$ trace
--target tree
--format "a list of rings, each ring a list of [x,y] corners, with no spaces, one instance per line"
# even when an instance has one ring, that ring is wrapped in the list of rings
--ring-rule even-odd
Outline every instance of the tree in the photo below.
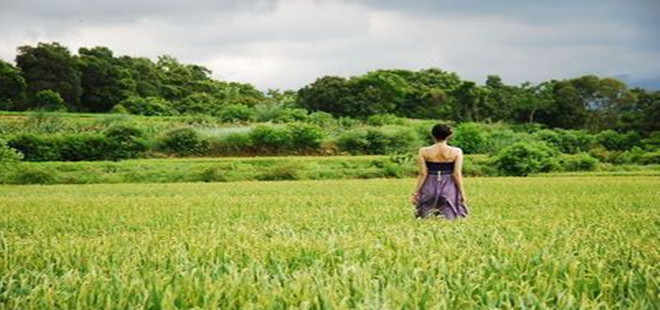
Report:
[[[82,92],[80,77],[80,73],[77,69],[75,58],[71,55],[68,49],[58,43],[38,43],[37,47],[27,46],[22,46],[18,48],[19,53],[16,58],[17,66],[22,70],[27,86],[27,93],[29,101],[34,105],[35,95],[40,91],[49,89],[58,93],[69,107],[74,110],[81,110],[80,99]]]
[[[0,110],[9,110],[18,108],[24,96],[25,90],[27,85],[21,74],[21,71],[9,63],[4,61],[0,60]]]
[[[349,96],[345,98],[344,102],[348,111],[348,115],[355,117],[366,117],[376,114],[380,114],[393,113],[403,102],[408,91],[408,85],[405,80],[396,74],[386,71],[374,71],[361,76],[355,77],[350,79],[347,86],[350,90]]]
[[[113,57],[112,51],[105,47],[95,47],[90,49],[84,48],[79,48],[79,56],[78,67],[81,73],[81,83],[83,90],[81,104],[86,111],[97,112],[107,112],[118,103],[127,98],[136,94],[136,84],[132,77],[129,69],[121,67],[117,59]]]
[[[311,84],[304,87],[298,91],[298,95],[297,104],[301,107],[311,111],[322,111],[327,112],[335,116],[349,116],[350,110],[346,103],[346,99],[350,92],[348,82],[345,78],[333,76],[325,76],[318,79]]]
[[[485,105],[485,90],[474,83],[474,82],[465,81],[455,90],[451,92],[454,102],[452,109],[452,119],[458,121],[473,121],[477,122],[481,121],[486,112],[484,107]]]

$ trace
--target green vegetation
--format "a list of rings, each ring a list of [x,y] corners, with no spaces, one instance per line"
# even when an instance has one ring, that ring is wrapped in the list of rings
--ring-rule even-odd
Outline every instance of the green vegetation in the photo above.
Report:
[[[414,219],[406,197],[413,184],[412,179],[272,182],[23,186],[0,186],[0,308],[15,309],[79,308],[83,309],[172,308],[334,308],[439,308],[459,309],[490,308],[618,308],[653,309],[658,305],[658,269],[660,237],[658,210],[660,177],[638,177],[476,178],[465,179],[470,196],[471,219],[454,222]]]
[[[323,112],[334,116],[370,120],[374,124],[389,122],[392,117],[423,119],[440,119],[457,123],[470,122],[540,123],[549,128],[583,129],[595,132],[610,130],[621,132],[633,131],[645,137],[660,129],[660,91],[649,91],[637,88],[629,89],[625,83],[613,78],[589,75],[565,80],[552,80],[534,84],[506,85],[499,76],[489,75],[483,85],[462,79],[455,73],[432,68],[415,71],[405,70],[377,70],[353,77],[324,76],[298,90],[271,90],[263,92],[248,84],[212,80],[210,70],[198,65],[181,63],[171,56],[163,55],[155,61],[145,58],[115,55],[106,47],[80,48],[75,55],[59,43],[39,43],[35,46],[19,46],[15,64],[0,61],[0,109],[20,111],[29,110],[66,110],[74,112],[125,113],[154,116],[179,115],[208,115],[230,122],[270,121],[284,123],[303,120],[312,112]]]

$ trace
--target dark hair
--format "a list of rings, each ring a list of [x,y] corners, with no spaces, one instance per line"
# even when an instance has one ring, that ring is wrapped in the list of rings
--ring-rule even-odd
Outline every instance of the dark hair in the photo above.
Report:
[[[432,135],[436,140],[441,141],[446,139],[453,133],[451,128],[447,125],[443,124],[437,124],[432,128],[431,133]]]

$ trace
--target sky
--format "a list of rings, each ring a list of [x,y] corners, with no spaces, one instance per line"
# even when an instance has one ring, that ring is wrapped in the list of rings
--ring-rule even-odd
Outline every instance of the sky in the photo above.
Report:
[[[215,79],[250,83],[261,89],[297,89],[324,75],[354,76],[378,69],[405,69],[416,70],[433,67],[455,72],[464,79],[483,83],[487,75],[497,74],[507,83],[514,84],[576,77],[587,74],[619,78],[630,85],[660,90],[660,0],[438,0],[434,1],[414,0],[247,0],[237,1],[215,0],[38,0],[0,0],[0,59],[14,61],[17,46],[35,45],[39,42],[60,42],[76,54],[79,47],[107,46],[117,55],[144,56],[155,60],[158,55],[169,54],[182,62],[202,65],[210,69]]]

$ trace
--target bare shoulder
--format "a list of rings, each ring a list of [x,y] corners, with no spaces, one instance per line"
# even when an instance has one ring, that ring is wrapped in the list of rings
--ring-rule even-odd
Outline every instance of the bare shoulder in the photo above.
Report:
[[[456,155],[457,156],[463,155],[463,152],[461,148],[452,146],[451,148],[452,150]]]

